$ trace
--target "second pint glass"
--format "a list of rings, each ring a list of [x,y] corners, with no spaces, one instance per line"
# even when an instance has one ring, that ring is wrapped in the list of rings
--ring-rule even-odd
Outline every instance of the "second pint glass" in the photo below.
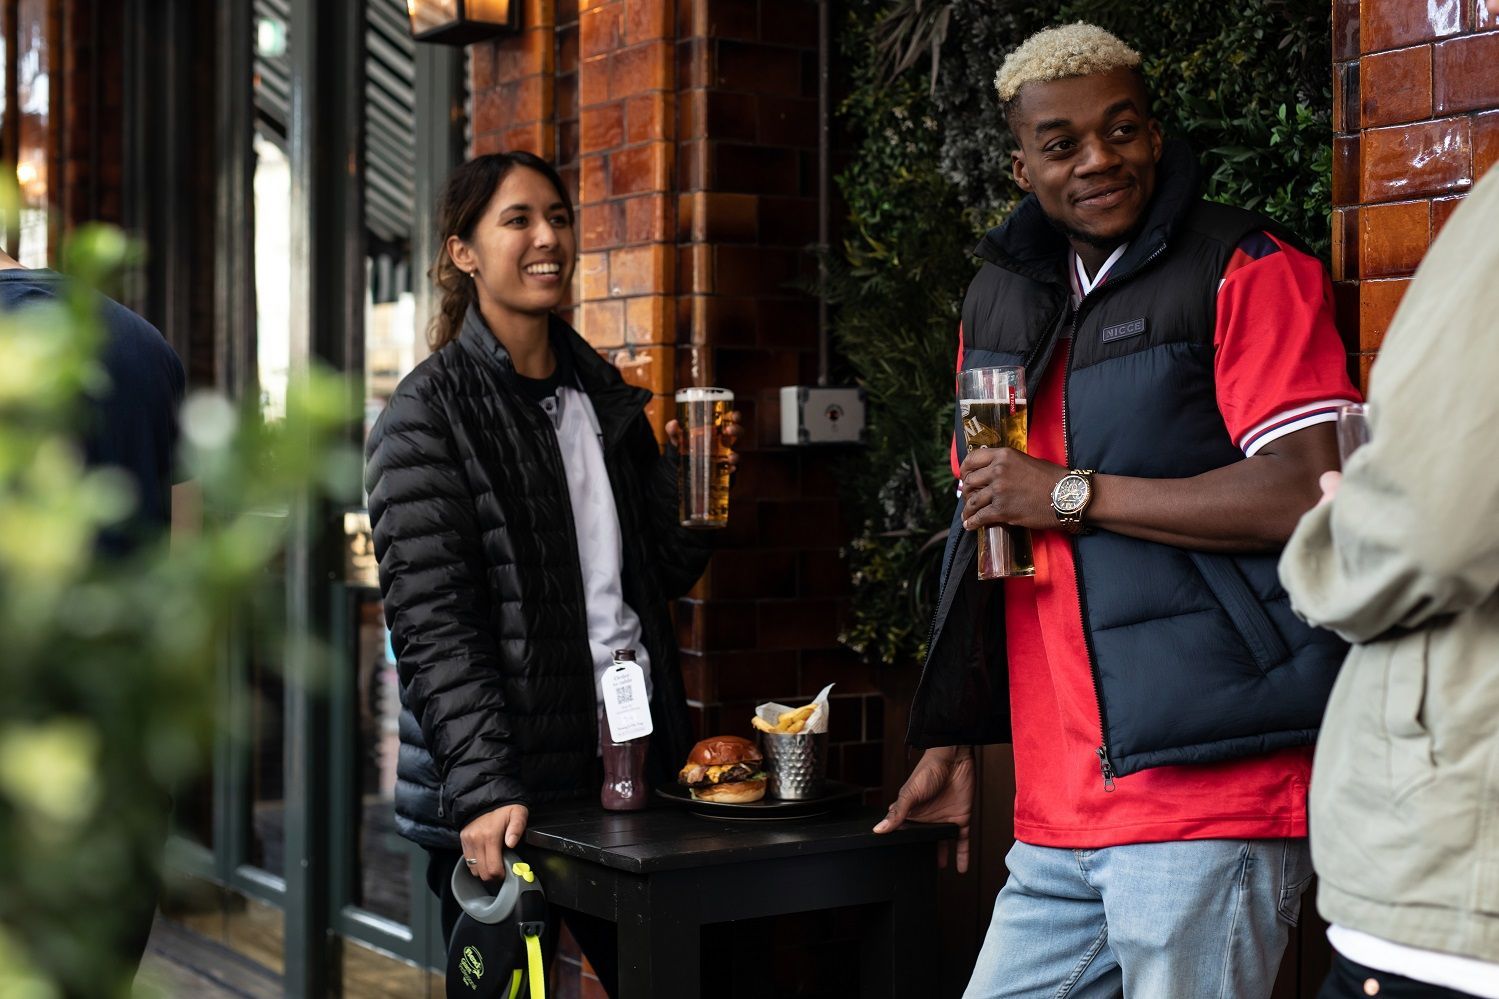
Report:
[[[731,411],[734,397],[730,390],[714,387],[694,387],[679,390],[676,394],[677,416],[681,434],[681,450],[678,460],[679,511],[681,525],[696,528],[720,528],[727,527],[730,467],[722,437],[723,422]]]
[[[983,448],[1010,447],[1024,453],[1027,449],[1027,404],[1024,367],[1002,366],[962,370],[959,376],[958,404],[967,453]],[[987,580],[1035,574],[1030,531],[1024,528],[997,525],[978,529],[978,578]]]

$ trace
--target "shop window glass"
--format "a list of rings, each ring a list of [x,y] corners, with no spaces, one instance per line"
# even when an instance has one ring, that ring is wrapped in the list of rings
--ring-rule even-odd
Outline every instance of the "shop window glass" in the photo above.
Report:
[[[52,52],[49,43],[47,0],[20,0],[17,9],[17,62],[16,69],[18,125],[18,146],[16,158],[16,175],[20,196],[18,261],[28,267],[46,267],[49,262],[49,219],[47,207],[50,180],[49,145]]]

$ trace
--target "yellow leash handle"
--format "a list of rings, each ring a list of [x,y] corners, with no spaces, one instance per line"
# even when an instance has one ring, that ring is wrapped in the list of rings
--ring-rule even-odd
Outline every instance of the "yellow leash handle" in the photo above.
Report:
[[[542,957],[540,936],[529,936],[525,937],[528,956],[528,975],[530,982],[530,999],[545,999],[545,970]]]

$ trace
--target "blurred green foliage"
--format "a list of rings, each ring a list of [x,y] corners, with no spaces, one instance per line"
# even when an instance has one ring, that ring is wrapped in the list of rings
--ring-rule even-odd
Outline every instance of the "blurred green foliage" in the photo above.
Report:
[[[846,97],[840,111],[851,160],[837,179],[848,208],[843,244],[830,262],[827,294],[837,306],[835,333],[840,351],[870,395],[870,448],[843,463],[849,506],[861,527],[847,554],[855,589],[843,642],[869,660],[898,666],[922,659],[942,548],[931,540],[949,525],[956,499],[948,461],[956,338],[962,297],[977,265],[969,253],[984,230],[1000,222],[1021,197],[1010,176],[1010,139],[991,85],[1004,56],[1035,30],[1080,19],[1111,29],[1140,51],[1157,115],[1168,133],[1191,143],[1203,162],[1207,197],[1266,212],[1288,226],[1324,254],[1329,245],[1331,141],[1330,10],[1324,0],[1249,0],[1232,6],[1206,0],[1068,0],[1059,4],[1027,0],[851,0],[840,41]]]
[[[213,666],[228,623],[278,558],[295,517],[264,515],[269,510],[305,510],[357,478],[359,455],[341,442],[356,415],[346,384],[326,373],[302,377],[289,392],[288,417],[270,426],[216,395],[194,394],[184,406],[181,471],[201,489],[205,513],[202,530],[186,538],[156,540],[123,559],[101,559],[94,545],[101,531],[131,513],[131,491],[120,473],[84,468],[74,435],[85,392],[106,376],[94,359],[104,334],[96,324],[97,289],[107,286],[130,255],[124,236],[111,228],[88,228],[72,239],[64,270],[75,279],[57,301],[0,318],[0,687],[0,997],[127,996],[130,971],[118,953],[122,900],[151,891],[151,859],[160,851],[165,793],[202,771],[214,726]]]

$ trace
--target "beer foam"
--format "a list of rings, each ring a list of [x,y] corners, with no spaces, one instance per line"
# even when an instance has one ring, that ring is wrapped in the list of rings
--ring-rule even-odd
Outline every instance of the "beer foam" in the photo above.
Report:
[[[675,395],[676,403],[693,402],[714,402],[718,401],[731,402],[735,399],[732,391],[724,388],[716,387],[689,387],[678,390]]]

